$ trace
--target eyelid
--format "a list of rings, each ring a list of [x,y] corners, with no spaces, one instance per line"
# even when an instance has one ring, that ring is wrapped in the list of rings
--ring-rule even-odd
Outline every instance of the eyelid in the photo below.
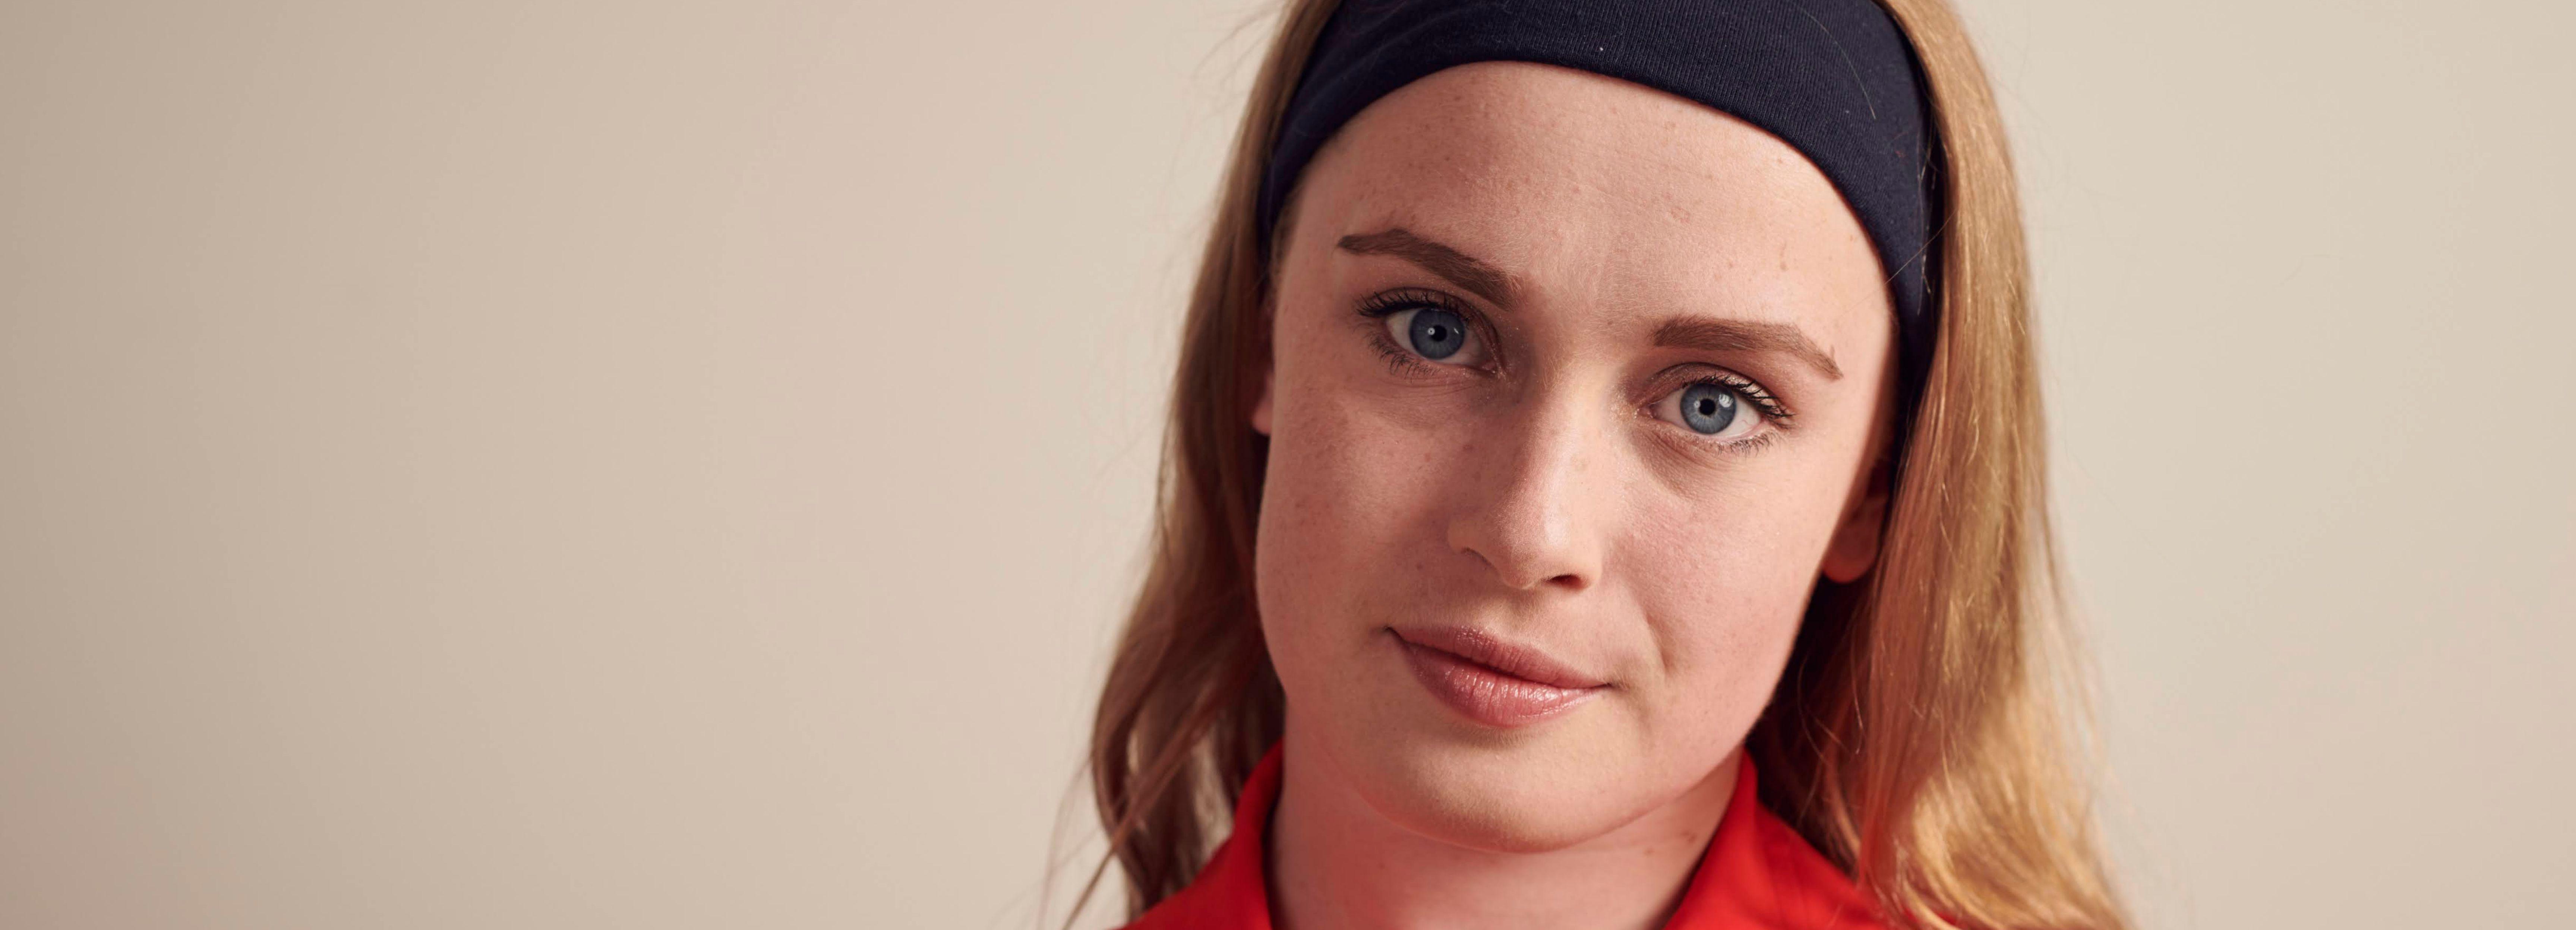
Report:
[[[1481,344],[1488,358],[1485,365],[1450,364],[1418,357],[1409,349],[1395,344],[1381,332],[1375,335],[1382,352],[1400,353],[1413,363],[1427,368],[1460,371],[1499,371],[1502,367],[1503,355],[1499,340],[1487,317],[1466,301],[1436,289],[1407,286],[1381,291],[1363,299],[1355,311],[1364,318],[1379,322],[1398,312],[1428,306],[1457,314],[1468,322],[1472,334]]]
[[[1704,363],[1694,363],[1668,371],[1685,371],[1689,368],[1714,368],[1706,374],[1678,379],[1638,410],[1648,420],[1653,420],[1656,434],[1676,448],[1732,456],[1755,452],[1781,440],[1779,436],[1789,432],[1792,412],[1757,381]],[[1694,430],[1684,423],[1664,419],[1664,405],[1697,384],[1715,384],[1740,398],[1739,410],[1749,410],[1755,418],[1752,433],[1725,438]]]
[[[1704,383],[1716,384],[1734,391],[1771,422],[1786,427],[1796,414],[1763,384],[1745,375],[1707,363],[1689,363],[1670,370],[1684,373],[1671,375],[1666,387],[1653,394],[1656,401],[1695,384]]]
[[[1658,434],[1677,446],[1723,454],[1747,454],[1771,445],[1792,428],[1794,413],[1758,382],[1742,374],[1707,363],[1690,363],[1666,370],[1665,387],[1654,394],[1640,412],[1658,428]],[[1659,414],[1666,401],[1698,384],[1714,384],[1733,392],[1760,422],[1752,434],[1724,439],[1696,432],[1685,424],[1671,422]]]
[[[1412,287],[1401,287],[1375,293],[1363,299],[1356,311],[1365,317],[1382,318],[1405,309],[1428,305],[1460,314],[1471,319],[1480,319],[1480,315],[1462,301],[1437,290]]]

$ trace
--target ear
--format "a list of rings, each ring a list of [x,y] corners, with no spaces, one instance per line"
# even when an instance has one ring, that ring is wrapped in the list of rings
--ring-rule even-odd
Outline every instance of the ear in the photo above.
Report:
[[[1888,457],[1881,454],[1854,495],[1832,537],[1821,566],[1822,574],[1835,583],[1848,584],[1858,580],[1872,568],[1878,555],[1890,501],[1892,476]]]
[[[1250,413],[1249,419],[1252,427],[1256,432],[1266,437],[1270,435],[1272,430],[1272,385],[1275,366],[1265,362],[1260,382],[1259,396]]]

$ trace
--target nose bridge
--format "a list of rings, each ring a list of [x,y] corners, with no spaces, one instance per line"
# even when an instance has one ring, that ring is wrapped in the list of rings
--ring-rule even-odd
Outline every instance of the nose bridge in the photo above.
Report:
[[[1599,579],[1603,544],[1596,497],[1606,489],[1611,466],[1602,413],[1578,399],[1581,391],[1541,388],[1522,393],[1480,425],[1471,489],[1453,518],[1449,533],[1451,548],[1479,557],[1506,584],[1518,590],[1550,585],[1576,589],[1588,587]]]

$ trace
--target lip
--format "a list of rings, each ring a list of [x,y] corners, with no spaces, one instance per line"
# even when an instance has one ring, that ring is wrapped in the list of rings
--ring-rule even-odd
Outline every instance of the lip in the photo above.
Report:
[[[1478,630],[1455,627],[1390,628],[1417,680],[1434,696],[1470,720],[1490,726],[1504,728],[1523,726],[1559,715],[1597,696],[1609,683],[1569,667],[1538,650],[1511,643]]]

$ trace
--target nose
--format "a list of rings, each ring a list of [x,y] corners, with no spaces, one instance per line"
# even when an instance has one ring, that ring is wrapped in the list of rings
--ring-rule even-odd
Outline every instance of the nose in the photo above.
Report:
[[[1594,515],[1601,510],[1599,496],[1610,493],[1608,468],[1611,448],[1600,417],[1586,415],[1573,404],[1530,401],[1514,405],[1514,411],[1483,423],[1461,472],[1466,477],[1447,529],[1447,541],[1455,551],[1478,558],[1504,584],[1515,590],[1561,589],[1578,592],[1598,582],[1602,568],[1603,542]]]

